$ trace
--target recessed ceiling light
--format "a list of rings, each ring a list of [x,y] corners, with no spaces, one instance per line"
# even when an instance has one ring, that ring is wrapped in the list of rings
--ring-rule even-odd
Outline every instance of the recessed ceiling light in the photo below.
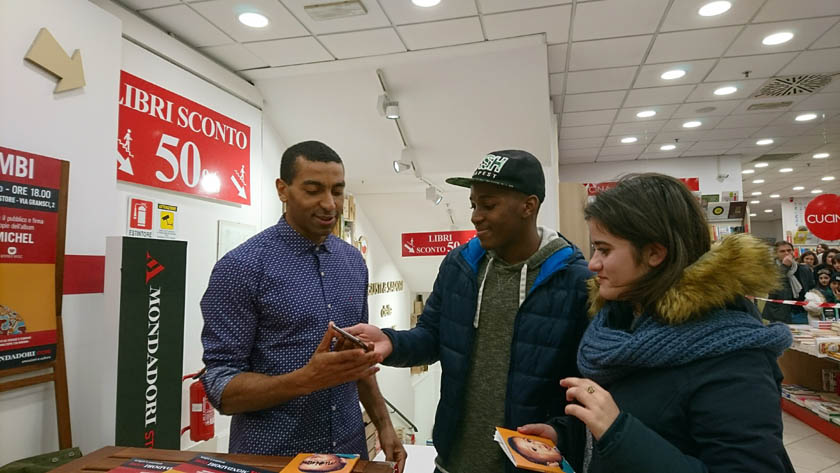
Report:
[[[750,213],[750,215],[749,213],[750,217],[755,217],[758,215],[755,213]]]
[[[637,117],[642,118],[647,118],[652,117],[656,115],[656,111],[652,110],[644,110],[646,111],[641,111],[636,114]]]
[[[762,44],[767,45],[775,45],[782,44],[789,41],[794,37],[793,33],[789,32],[779,32],[767,36],[762,40]]]
[[[807,114],[802,114],[795,117],[795,120],[800,122],[805,121],[809,121],[814,119],[817,118],[817,114],[813,113],[805,113]]]
[[[755,173],[755,170],[751,169],[744,169],[746,170],[742,170],[742,174],[751,174]]]
[[[690,122],[686,122],[681,125],[685,128],[693,128],[701,126],[703,124],[699,121],[688,121]]]
[[[818,194],[824,192],[820,189],[815,189],[810,192],[813,194]]]
[[[835,180],[835,177],[833,176],[825,176],[820,179],[823,181],[831,181]]]
[[[699,9],[698,14],[702,16],[714,16],[719,15],[728,11],[731,7],[731,3],[728,1],[714,1],[709,3],[708,3]]]
[[[761,139],[757,141],[756,140],[756,145],[762,146],[769,145],[774,143],[774,141],[775,140],[767,138],[769,139]]]
[[[764,212],[767,213],[772,213],[773,211],[773,209],[765,209]]]
[[[665,151],[675,150],[676,146],[672,144],[665,144],[667,145],[662,145],[660,148],[660,150]]]
[[[238,15],[238,20],[243,24],[250,27],[255,28],[261,28],[266,27],[269,23],[268,18],[263,15],[259,13],[253,12],[246,12]]]
[[[756,191],[751,193],[752,196],[758,196],[762,195],[762,192],[758,191]]]
[[[623,137],[620,141],[625,144],[634,143],[639,139],[635,137],[625,137],[624,139]]]
[[[751,203],[749,204],[760,204],[760,200],[753,200],[749,202]]]
[[[796,186],[792,188],[795,191],[799,191],[804,190],[804,187],[802,186]]]
[[[769,198],[778,198],[781,196],[778,194],[770,194]]]
[[[440,0],[412,0],[413,4],[419,7],[432,7],[438,5],[440,2]]]
[[[822,159],[827,158],[831,155],[828,153],[824,153],[817,153],[813,155],[813,158],[818,159]]]
[[[763,168],[768,166],[768,163],[764,162],[759,162],[754,165],[755,168]]]
[[[660,77],[665,80],[672,80],[680,78],[686,75],[686,71],[681,69],[675,69],[664,72]]]
[[[793,171],[793,169],[791,168],[782,168],[778,170],[780,171],[778,172],[783,173],[789,173]]]
[[[761,184],[765,182],[765,180],[763,179],[756,179],[751,182],[754,184]]]
[[[734,93],[738,90],[737,87],[731,86],[727,86],[716,89],[713,94],[720,96],[724,95],[728,95]]]

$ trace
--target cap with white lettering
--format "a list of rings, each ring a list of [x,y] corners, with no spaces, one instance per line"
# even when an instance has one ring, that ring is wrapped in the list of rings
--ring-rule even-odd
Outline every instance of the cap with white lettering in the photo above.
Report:
[[[478,182],[493,184],[509,188],[523,193],[527,195],[534,195],[538,197],[539,201],[543,202],[545,195],[545,180],[542,166],[535,156],[523,150],[501,150],[486,155],[473,174],[472,178],[456,177],[446,179],[447,183],[462,187],[471,187],[473,183]]]

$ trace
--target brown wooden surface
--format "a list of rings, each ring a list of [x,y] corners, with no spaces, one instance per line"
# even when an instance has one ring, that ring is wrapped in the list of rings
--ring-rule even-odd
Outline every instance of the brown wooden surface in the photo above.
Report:
[[[27,377],[25,378],[7,382],[0,384],[0,392],[3,392],[42,383],[49,382],[54,380],[54,374],[52,373],[42,375]]]
[[[56,262],[55,270],[56,323],[57,336],[56,357],[54,365],[54,380],[59,446],[62,450],[73,446],[69,403],[69,397],[63,336],[62,310],[66,229],[68,195],[69,187],[69,173],[70,163],[62,160],[61,167],[61,179],[58,202],[59,210],[57,230]]]
[[[202,454],[254,467],[275,471],[280,471],[290,462],[291,457],[253,455],[239,454],[228,454],[205,452],[119,447],[105,447],[64,465],[51,471],[51,473],[91,473],[104,472],[112,469],[133,458],[161,461],[178,462],[188,461],[198,455]],[[388,463],[378,462],[370,462],[361,460],[357,463],[353,471],[357,473],[390,473],[394,470]]]
[[[36,363],[34,364],[21,366],[0,371],[0,378],[35,371],[47,369],[52,369],[54,365],[54,361],[46,361],[48,362]]]
[[[822,391],[822,368],[836,369],[840,368],[840,363],[835,361],[823,358],[818,358],[802,352],[791,349],[787,349],[778,360],[779,366],[784,376],[783,382],[787,384],[797,384],[816,391]]]

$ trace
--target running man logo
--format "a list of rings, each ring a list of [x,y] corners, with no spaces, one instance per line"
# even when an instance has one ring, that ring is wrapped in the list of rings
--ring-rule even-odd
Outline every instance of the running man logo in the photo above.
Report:
[[[152,258],[149,252],[147,250],[146,255],[146,284],[148,284],[150,280],[160,273],[165,269],[156,259]]]

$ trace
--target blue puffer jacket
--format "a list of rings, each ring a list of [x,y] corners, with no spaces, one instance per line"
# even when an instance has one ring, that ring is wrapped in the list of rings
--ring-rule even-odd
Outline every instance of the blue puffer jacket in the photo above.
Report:
[[[591,275],[580,251],[570,243],[550,256],[541,265],[540,272],[516,316],[508,374],[487,372],[487,376],[507,375],[507,390],[505,400],[505,427],[512,428],[529,423],[542,422],[553,415],[562,415],[566,402],[558,383],[561,378],[578,375],[576,353],[580,338],[587,325],[587,280]],[[435,419],[433,441],[438,453],[444,461],[448,458],[463,408],[465,383],[467,379],[475,332],[473,324],[477,305],[479,264],[486,253],[475,237],[467,244],[453,250],[443,260],[431,294],[416,327],[408,331],[383,330],[393,342],[393,353],[384,361],[385,365],[406,367],[433,363],[440,360],[442,365],[441,396]],[[489,442],[493,433],[488,431]]]

